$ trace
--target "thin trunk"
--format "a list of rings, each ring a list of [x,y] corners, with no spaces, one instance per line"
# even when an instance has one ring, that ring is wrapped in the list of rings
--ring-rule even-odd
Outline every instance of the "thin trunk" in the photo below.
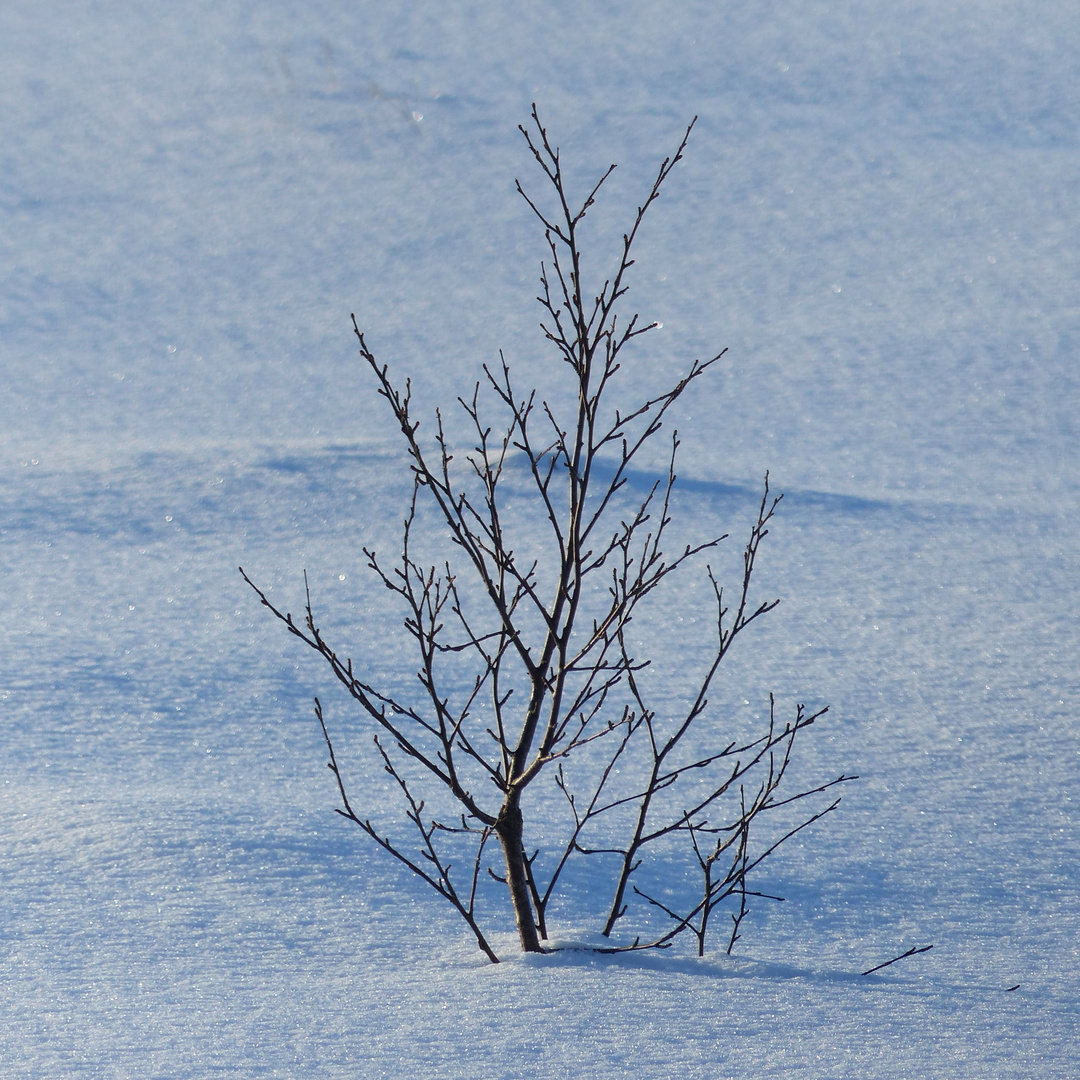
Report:
[[[610,936],[617,922],[625,912],[623,901],[627,884],[637,865],[635,861],[638,851],[641,847],[652,797],[656,790],[660,759],[655,757],[648,784],[638,814],[637,822],[632,840],[625,853],[624,859],[610,911],[602,933],[606,937]]]
[[[524,952],[543,952],[538,935],[531,902],[523,842],[523,819],[516,795],[510,794],[494,827],[503,849],[507,874],[506,878],[513,907],[522,948]]]
[[[695,931],[698,939],[698,957],[704,957],[705,942],[708,922],[711,910],[711,876],[713,864],[711,860],[706,863],[705,870],[705,880],[704,899],[699,930]]]
[[[625,912],[623,901],[627,884],[630,876],[636,867],[634,862],[639,846],[635,843],[627,850],[609,914],[602,933],[606,937],[610,937],[615,925]]]

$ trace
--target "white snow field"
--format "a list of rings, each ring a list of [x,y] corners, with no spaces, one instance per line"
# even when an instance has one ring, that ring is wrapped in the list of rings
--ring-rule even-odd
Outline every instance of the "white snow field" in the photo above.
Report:
[[[374,3],[369,0],[6,0],[0,7],[0,761],[0,1076],[16,1078],[726,1078],[1073,1078],[1080,1074],[1080,484],[1080,22],[1075,4],[990,0],[859,2]],[[681,409],[680,527],[689,536],[729,527],[736,556],[765,470],[787,497],[761,557],[760,590],[783,604],[738,643],[717,693],[717,709],[760,711],[768,696],[832,707],[801,747],[800,776],[858,773],[837,812],[793,840],[762,869],[761,886],[788,901],[754,907],[731,957],[720,934],[700,961],[685,940],[667,953],[519,957],[507,910],[493,924],[504,964],[488,965],[455,912],[340,817],[310,697],[319,692],[344,750],[367,742],[364,726],[318,662],[264,613],[235,570],[239,563],[295,613],[306,567],[326,632],[385,678],[412,676],[360,546],[392,552],[409,480],[392,427],[355,350],[350,311],[380,357],[414,380],[422,412],[465,391],[501,347],[521,374],[551,385],[535,299],[543,241],[512,183],[538,181],[517,127],[536,100],[579,189],[613,160],[621,165],[594,217],[592,271],[692,116],[700,115],[688,152],[645,225],[629,301],[664,326],[635,353],[634,386],[650,393],[709,351],[731,350]],[[355,799],[393,824],[388,777],[352,773]],[[656,680],[676,692],[687,653],[680,637],[658,638]],[[666,613],[692,630],[700,581],[689,576]],[[865,978],[863,969],[925,944],[934,948]],[[565,935],[591,926],[571,905],[554,920]]]

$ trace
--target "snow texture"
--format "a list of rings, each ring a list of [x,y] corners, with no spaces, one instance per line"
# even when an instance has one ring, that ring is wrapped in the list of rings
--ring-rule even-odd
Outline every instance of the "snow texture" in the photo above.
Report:
[[[1080,1072],[1080,734],[1077,730],[1080,476],[1080,21],[1072,4],[993,0],[775,3],[513,2],[7,0],[0,8],[0,719],[0,1060],[8,1077],[614,1077],[1073,1078]],[[784,602],[733,654],[722,694],[733,708],[759,709],[769,694],[833,707],[804,745],[807,775],[859,772],[838,813],[790,843],[765,874],[788,902],[754,909],[734,956],[659,955],[515,957],[509,921],[494,934],[509,963],[487,965],[453,912],[340,819],[309,699],[318,691],[342,733],[367,737],[323,670],[263,614],[235,571],[239,563],[296,612],[306,567],[327,626],[383,672],[401,672],[387,607],[363,569],[362,543],[391,548],[407,480],[398,446],[354,347],[351,310],[378,354],[416,382],[421,412],[464,391],[500,347],[520,372],[547,384],[534,297],[543,242],[512,184],[535,173],[516,129],[536,99],[577,184],[621,163],[593,223],[595,251],[609,242],[694,113],[695,135],[643,234],[630,299],[665,326],[642,351],[637,386],[658,389],[694,358],[728,345],[728,357],[682,410],[682,522],[697,535],[719,526],[744,534],[763,471],[788,495],[762,556],[761,588]],[[862,969],[926,943],[934,950],[863,978]]]

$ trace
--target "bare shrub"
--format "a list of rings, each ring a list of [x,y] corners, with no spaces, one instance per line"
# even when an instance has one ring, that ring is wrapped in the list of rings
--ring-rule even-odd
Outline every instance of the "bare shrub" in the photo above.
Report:
[[[721,543],[723,535],[666,554],[679,438],[671,435],[666,473],[633,498],[627,481],[646,457],[670,409],[724,354],[695,363],[670,389],[626,408],[615,407],[613,386],[625,397],[624,352],[655,327],[622,312],[633,250],[642,222],[686,147],[693,123],[658,172],[622,241],[612,274],[592,293],[583,286],[581,227],[613,165],[576,204],[568,194],[560,157],[533,108],[531,125],[520,130],[547,183],[543,200],[517,189],[540,222],[550,254],[540,276],[541,326],[569,384],[565,402],[544,400],[535,389],[519,389],[503,356],[459,403],[473,449],[456,461],[441,411],[428,441],[412,409],[411,385],[395,383],[352,319],[360,350],[395,421],[411,461],[412,489],[396,558],[390,563],[365,548],[369,569],[400,605],[417,660],[417,690],[409,695],[380,689],[321,635],[308,593],[302,621],[281,610],[244,574],[266,607],[296,636],[321,655],[372,725],[379,761],[395,782],[415,845],[393,839],[351,798],[319,700],[316,705],[344,815],[457,909],[486,955],[497,963],[481,901],[486,873],[505,884],[524,951],[543,951],[549,936],[549,910],[572,862],[593,860],[585,879],[592,902],[604,895],[601,929],[611,951],[663,948],[688,931],[702,954],[719,905],[730,908],[724,935],[730,952],[747,911],[751,875],[782,842],[835,808],[839,799],[762,831],[775,813],[852,778],[783,790],[797,739],[827,711],[798,708],[782,723],[771,698],[768,719],[758,731],[733,735],[709,702],[710,687],[737,637],[778,602],[753,599],[751,578],[780,497],[772,495],[767,481],[743,554],[741,580],[726,594],[709,567],[714,641],[685,708],[649,698],[641,674],[650,661],[631,640],[630,625],[641,605],[671,576]],[[650,860],[669,867],[677,898],[639,888],[639,869]],[[526,824],[527,796],[543,789],[549,798],[542,822],[543,842],[533,847]],[[684,892],[687,866],[700,874],[695,893]],[[648,930],[622,934],[623,919],[643,923]],[[669,646],[659,659],[682,663]],[[498,870],[489,860],[501,849]]]

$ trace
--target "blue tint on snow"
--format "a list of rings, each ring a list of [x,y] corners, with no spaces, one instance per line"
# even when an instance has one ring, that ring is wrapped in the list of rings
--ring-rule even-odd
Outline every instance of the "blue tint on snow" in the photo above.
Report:
[[[703,1077],[1074,1078],[1078,1072],[1080,969],[1080,423],[1080,25],[1074,5],[1003,0],[656,4],[267,2],[11,0],[0,7],[0,1029],[0,1071],[18,1077]],[[605,957],[577,949],[522,960],[506,910],[493,914],[493,939],[508,963],[488,967],[453,913],[340,819],[310,698],[321,695],[357,799],[388,831],[398,827],[392,781],[364,760],[371,734],[313,660],[267,619],[235,570],[240,564],[288,610],[302,611],[304,568],[324,631],[385,685],[413,686],[399,615],[364,568],[363,546],[392,554],[409,492],[408,462],[355,347],[350,312],[398,379],[412,378],[424,438],[436,403],[453,403],[504,350],[518,381],[563,401],[558,364],[548,364],[534,300],[544,245],[512,182],[540,189],[516,127],[536,99],[578,191],[613,160],[620,166],[585,225],[586,284],[600,285],[630,211],[694,114],[701,116],[688,151],[643,228],[628,301],[664,326],[627,352],[626,391],[653,397],[698,358],[730,350],[669,416],[681,439],[674,504],[678,536],[732,535],[715,557],[736,567],[766,471],[783,499],[761,555],[761,594],[784,602],[734,649],[712,708],[734,724],[778,700],[830,703],[796,764],[806,777],[859,773],[838,812],[773,856],[760,885],[788,899],[755,905],[729,958],[722,931],[699,961],[684,942],[670,953]],[[660,607],[649,675],[662,699],[676,701],[703,648],[695,604],[709,587],[691,573]],[[569,946],[595,940],[589,866],[569,872],[555,935]],[[666,476],[662,450],[627,474],[628,497],[641,497]],[[935,948],[863,978],[858,972],[926,943]],[[458,412],[446,409],[455,448],[472,446]],[[505,483],[515,499],[528,479],[512,461]]]

